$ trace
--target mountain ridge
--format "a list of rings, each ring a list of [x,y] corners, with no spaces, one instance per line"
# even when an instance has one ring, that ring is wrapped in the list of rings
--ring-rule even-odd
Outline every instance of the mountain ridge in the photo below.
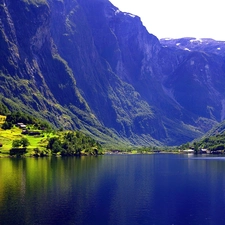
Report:
[[[106,0],[42,0],[19,0],[15,2],[11,0],[0,0],[0,10],[2,17],[0,21],[0,100],[11,110],[21,110],[45,118],[58,127],[63,127],[67,129],[81,129],[104,142],[125,143],[133,145],[174,145],[184,143],[202,135],[224,118],[224,65],[223,44],[219,54],[215,54],[215,48],[219,43],[213,45],[211,40],[211,48],[195,47],[192,52],[185,50],[185,46],[177,46],[178,40],[174,43],[159,39],[146,30],[138,16],[123,12]]]

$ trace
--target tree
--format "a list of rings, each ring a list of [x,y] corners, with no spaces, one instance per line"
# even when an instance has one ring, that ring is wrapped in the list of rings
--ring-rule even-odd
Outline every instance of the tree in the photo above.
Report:
[[[21,146],[21,144],[20,140],[13,140],[12,145],[13,148],[17,148]]]
[[[31,144],[29,143],[28,139],[23,137],[24,138],[19,139],[21,140],[16,139],[18,140],[13,140],[12,145],[13,148],[17,148],[21,147],[21,146],[25,148]]]
[[[96,155],[100,153],[102,149],[102,148],[100,144],[90,137],[85,135],[80,132],[68,132],[63,135],[65,136],[58,137],[54,137],[50,138],[47,145],[47,149],[50,149],[52,153],[57,154],[55,153],[59,153],[63,156],[66,156],[81,155],[82,151],[85,151],[86,154]]]
[[[13,126],[14,125],[10,122],[4,121],[6,122],[2,125],[2,129],[7,130],[7,129],[11,129]]]
[[[48,143],[47,148],[48,149],[52,150],[54,142],[55,142],[59,139],[57,137],[54,137],[50,138]]]
[[[198,153],[199,149],[199,144],[200,143],[194,142],[194,149],[195,153]]]
[[[30,145],[30,143],[28,139],[24,137],[22,137],[20,141],[21,145],[24,147],[26,147]]]
[[[53,137],[51,138],[50,139],[48,143],[47,148],[48,149],[49,149],[53,152],[51,153],[56,153],[61,151],[62,150],[63,150],[61,141],[60,141],[58,137]]]
[[[54,153],[57,153],[62,151],[63,150],[62,145],[60,140],[57,140],[53,143],[51,151]]]
[[[0,103],[0,114],[3,115],[7,115],[9,113],[9,109],[2,103]]]

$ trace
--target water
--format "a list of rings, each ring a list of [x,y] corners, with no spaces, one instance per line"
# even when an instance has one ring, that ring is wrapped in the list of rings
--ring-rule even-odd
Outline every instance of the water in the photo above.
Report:
[[[115,225],[119,224],[128,225],[140,225],[144,224],[155,225],[208,225],[225,225],[225,158],[217,157],[197,157],[185,155],[161,154],[154,155],[108,155],[96,157],[66,158],[52,158],[0,159],[0,225],[7,225],[54,225]]]

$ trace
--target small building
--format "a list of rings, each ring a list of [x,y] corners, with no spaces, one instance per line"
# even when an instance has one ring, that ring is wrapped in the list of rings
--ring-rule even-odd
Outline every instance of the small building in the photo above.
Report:
[[[22,129],[25,129],[26,127],[26,125],[22,123],[17,123],[17,126]]]
[[[23,129],[21,134],[24,134],[25,135],[29,133],[28,130],[24,129]]]
[[[185,153],[189,153],[187,154],[191,153],[194,153],[194,150],[192,149],[187,149],[182,151]]]
[[[206,154],[210,152],[206,149],[202,149],[199,151],[203,154]]]

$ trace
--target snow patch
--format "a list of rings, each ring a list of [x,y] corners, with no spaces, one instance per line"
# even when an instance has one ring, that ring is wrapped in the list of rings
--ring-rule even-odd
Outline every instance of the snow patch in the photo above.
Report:
[[[182,43],[176,43],[176,46],[178,46]]]
[[[118,8],[115,12],[115,15],[119,14],[121,12]]]
[[[136,16],[130,13],[124,13],[124,15],[127,15],[133,18],[137,17]]]
[[[217,50],[221,50],[220,46],[219,48],[218,46]]]
[[[192,51],[190,49],[186,48],[183,49],[186,51]]]
[[[191,39],[190,41],[191,43],[195,42],[199,42],[202,43],[204,41],[202,39],[198,38],[194,39]]]

